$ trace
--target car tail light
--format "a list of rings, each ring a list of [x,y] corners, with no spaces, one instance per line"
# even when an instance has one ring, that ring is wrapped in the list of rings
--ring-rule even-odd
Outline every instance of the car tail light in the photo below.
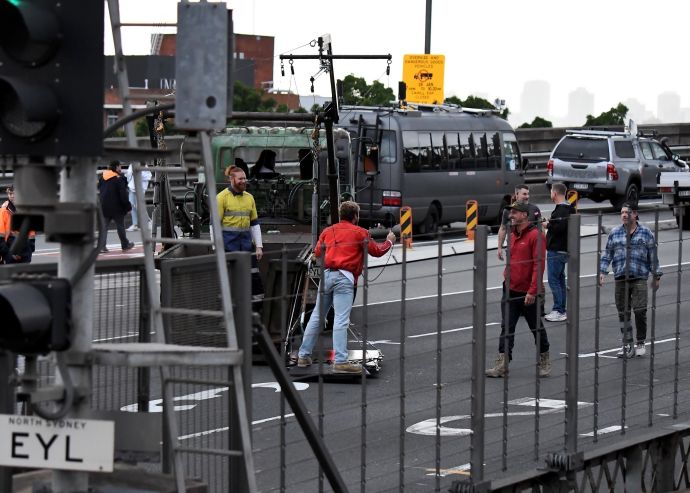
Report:
[[[553,176],[554,163],[553,159],[549,159],[551,160],[548,160],[546,170],[547,168],[547,175],[549,176]]]
[[[614,180],[618,180],[619,177],[616,169],[613,163],[608,163],[607,166],[607,180],[613,181]]]
[[[394,191],[384,190],[382,193],[383,197],[382,198],[382,206],[391,206],[398,207],[402,206],[402,195],[400,191]]]
[[[672,187],[659,187],[659,192],[662,193],[672,193],[674,192],[674,188]]]

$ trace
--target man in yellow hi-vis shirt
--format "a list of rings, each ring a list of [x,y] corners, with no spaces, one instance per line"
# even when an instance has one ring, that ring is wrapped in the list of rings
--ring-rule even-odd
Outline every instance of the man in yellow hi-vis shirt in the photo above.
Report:
[[[256,310],[260,307],[263,296],[263,288],[259,272],[257,261],[263,257],[263,247],[262,238],[255,201],[252,195],[246,192],[247,180],[245,173],[241,168],[234,166],[229,166],[224,173],[229,182],[229,186],[217,195],[217,206],[221,221],[222,232],[225,251],[230,252],[252,252],[255,246],[256,256],[252,258],[252,292]]]

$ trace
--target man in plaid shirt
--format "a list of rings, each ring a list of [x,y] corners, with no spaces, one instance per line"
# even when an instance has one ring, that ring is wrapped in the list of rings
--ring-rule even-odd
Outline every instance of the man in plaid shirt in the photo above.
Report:
[[[621,326],[623,349],[617,356],[629,358],[636,356],[642,356],[646,353],[645,344],[647,325],[647,279],[653,274],[653,289],[658,289],[662,272],[659,265],[656,243],[653,233],[646,227],[637,222],[637,204],[625,203],[621,209],[621,225],[613,229],[609,235],[604,253],[601,258],[599,269],[599,284],[602,285],[611,263],[615,280],[615,301]],[[633,341],[630,310],[631,306],[635,316],[636,336],[636,345]]]

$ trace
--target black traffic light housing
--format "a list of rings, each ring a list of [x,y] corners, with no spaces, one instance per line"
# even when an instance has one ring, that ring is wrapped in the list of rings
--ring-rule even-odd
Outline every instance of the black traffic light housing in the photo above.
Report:
[[[70,348],[71,320],[71,285],[66,279],[43,276],[25,276],[0,285],[0,318],[2,327],[0,331],[0,348],[19,354],[44,354],[54,351],[62,351]]]
[[[66,156],[99,156],[102,152],[104,74],[103,63],[103,1],[55,0],[0,0],[0,155]]]

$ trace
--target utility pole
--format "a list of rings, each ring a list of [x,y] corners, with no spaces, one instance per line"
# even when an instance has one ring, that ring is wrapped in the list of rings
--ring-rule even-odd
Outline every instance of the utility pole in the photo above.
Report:
[[[431,45],[430,47],[431,39],[431,26],[432,0],[426,0],[426,9],[425,32],[425,49],[424,54],[431,54]]]

